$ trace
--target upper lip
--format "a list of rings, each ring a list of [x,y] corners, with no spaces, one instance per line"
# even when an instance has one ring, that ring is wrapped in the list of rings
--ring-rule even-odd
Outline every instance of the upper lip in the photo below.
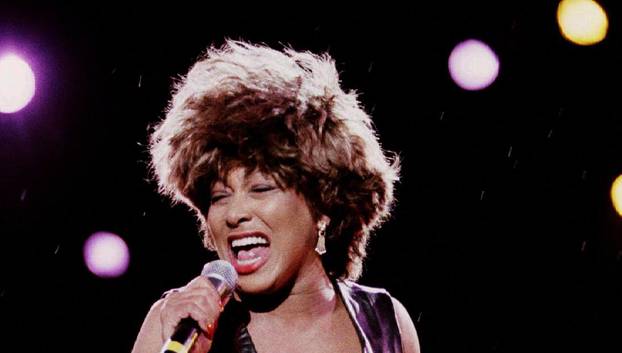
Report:
[[[260,231],[244,231],[242,232],[238,232],[229,234],[227,238],[228,244],[231,245],[231,244],[234,240],[249,237],[260,237],[265,238],[270,244],[270,237],[264,233]]]

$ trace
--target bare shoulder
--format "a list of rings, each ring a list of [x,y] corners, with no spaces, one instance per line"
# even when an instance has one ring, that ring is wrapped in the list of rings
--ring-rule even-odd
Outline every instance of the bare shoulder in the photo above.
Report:
[[[161,335],[160,336],[161,328],[159,314],[163,304],[163,299],[160,299],[153,304],[150,309],[144,320],[139,333],[132,349],[132,353],[155,352],[161,348],[163,341]]]
[[[405,353],[420,353],[420,348],[418,336],[413,322],[409,314],[404,306],[396,299],[392,297],[392,300],[394,307],[402,340],[402,345]]]

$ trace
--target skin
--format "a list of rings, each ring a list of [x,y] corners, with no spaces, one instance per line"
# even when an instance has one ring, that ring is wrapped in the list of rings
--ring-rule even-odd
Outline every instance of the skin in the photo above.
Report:
[[[248,328],[258,352],[312,352],[361,352],[362,348],[352,322],[343,303],[339,300],[315,249],[319,224],[331,222],[325,215],[315,219],[304,197],[291,189],[281,189],[271,177],[256,171],[249,173],[244,169],[239,168],[231,171],[226,180],[215,184],[211,192],[212,203],[206,216],[208,229],[221,259],[230,260],[233,255],[229,248],[230,236],[252,232],[259,232],[270,240],[270,254],[267,262],[255,272],[239,276],[236,299],[245,301],[251,310],[251,319]],[[166,338],[170,336],[180,319],[190,316],[206,329],[199,337],[193,348],[192,353],[208,352],[211,346],[208,325],[215,323],[222,309],[218,295],[206,279],[199,276],[178,291],[155,303],[144,322],[133,349],[132,353],[150,353],[159,351]],[[420,352],[415,327],[405,309],[398,301],[394,302],[406,353]]]
[[[280,189],[272,178],[257,172],[246,175],[245,169],[237,168],[230,173],[227,183],[219,182],[214,185],[212,192],[212,202],[207,218],[209,233],[213,238],[220,259],[232,261],[229,248],[228,236],[250,232],[260,232],[269,238],[271,253],[268,262],[257,271],[249,275],[241,275],[238,283],[240,291],[246,294],[273,293],[294,282],[293,294],[302,289],[300,285],[307,285],[305,276],[319,259],[314,250],[317,232],[316,223],[307,204],[302,196],[290,189],[286,190]]]

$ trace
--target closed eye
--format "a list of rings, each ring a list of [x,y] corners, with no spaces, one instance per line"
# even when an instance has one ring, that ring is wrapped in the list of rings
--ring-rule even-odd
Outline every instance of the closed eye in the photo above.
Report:
[[[219,193],[220,194],[215,194],[210,197],[210,201],[212,205],[220,200],[221,200],[227,196],[227,194],[223,194]]]
[[[251,190],[252,192],[256,192],[260,193],[270,191],[275,189],[275,186],[269,185],[257,185],[259,186],[254,186]]]

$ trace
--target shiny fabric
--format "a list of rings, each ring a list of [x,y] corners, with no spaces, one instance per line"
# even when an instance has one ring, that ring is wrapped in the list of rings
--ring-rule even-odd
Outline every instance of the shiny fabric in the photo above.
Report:
[[[364,353],[402,353],[402,346],[401,337],[391,297],[386,290],[364,286],[348,281],[338,281],[336,286],[357,330]]]
[[[364,353],[402,353],[401,338],[391,297],[385,290],[364,286],[348,281],[336,281],[332,283],[346,308],[355,327]],[[225,309],[219,321],[211,353],[228,353],[232,352],[245,353],[256,353],[251,337],[246,327],[250,319],[250,314],[243,304],[232,299]]]

